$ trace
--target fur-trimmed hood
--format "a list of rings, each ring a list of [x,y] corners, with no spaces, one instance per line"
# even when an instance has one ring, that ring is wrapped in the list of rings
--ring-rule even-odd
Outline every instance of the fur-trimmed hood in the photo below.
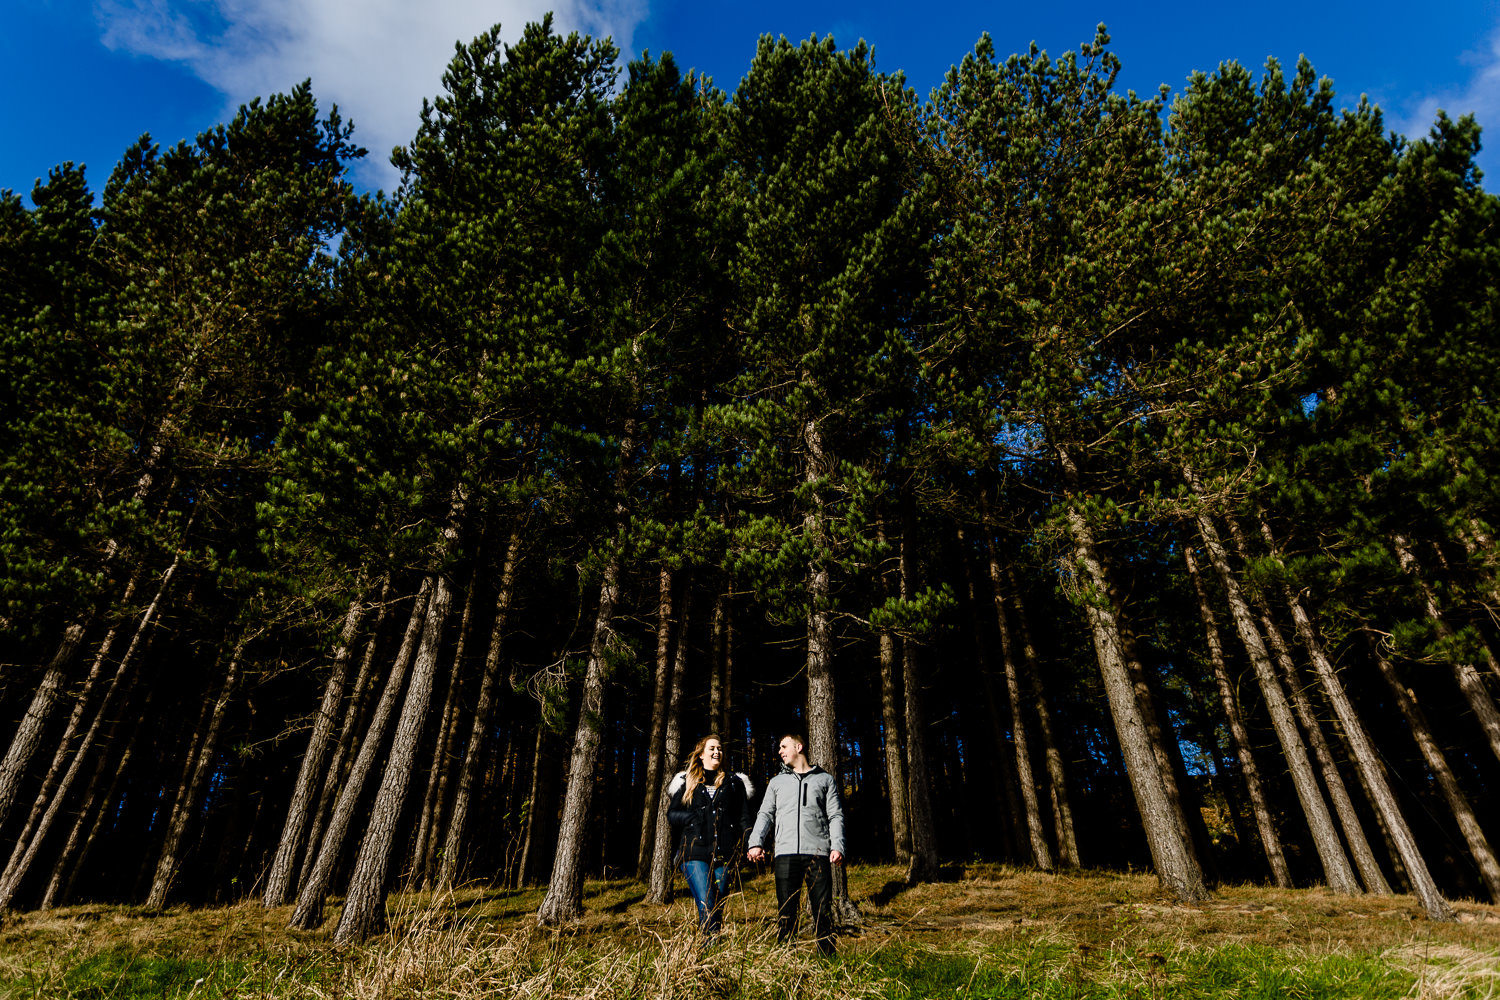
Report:
[[[685,788],[687,775],[686,771],[678,771],[669,785],[668,794],[673,796]],[[753,798],[756,793],[756,787],[750,778],[743,772],[731,772],[733,776],[738,777],[744,788],[747,799]]]

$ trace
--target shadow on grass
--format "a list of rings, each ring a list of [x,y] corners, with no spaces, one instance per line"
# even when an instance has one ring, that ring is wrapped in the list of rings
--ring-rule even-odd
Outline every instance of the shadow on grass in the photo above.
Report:
[[[884,906],[909,889],[915,888],[915,884],[902,880],[888,880],[882,888],[868,898],[875,905]],[[941,866],[927,882],[932,883],[955,883],[963,880],[967,874],[963,865]]]

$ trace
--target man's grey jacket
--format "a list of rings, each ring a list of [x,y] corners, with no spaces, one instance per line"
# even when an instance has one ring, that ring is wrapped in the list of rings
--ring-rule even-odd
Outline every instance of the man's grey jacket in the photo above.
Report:
[[[833,849],[843,853],[845,849],[843,812],[837,783],[832,775],[817,766],[800,775],[787,765],[770,780],[748,841],[749,846],[767,847],[773,827],[775,832],[774,854],[778,856],[798,854],[827,856]]]

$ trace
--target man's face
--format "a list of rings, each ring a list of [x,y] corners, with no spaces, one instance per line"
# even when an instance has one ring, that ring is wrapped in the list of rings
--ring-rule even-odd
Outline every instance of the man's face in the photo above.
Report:
[[[791,761],[802,751],[802,745],[788,738],[783,738],[780,742],[778,751],[781,761],[785,764],[790,765]]]

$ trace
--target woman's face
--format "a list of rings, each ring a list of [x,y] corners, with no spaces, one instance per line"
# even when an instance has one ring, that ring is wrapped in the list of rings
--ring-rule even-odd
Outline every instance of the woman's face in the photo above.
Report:
[[[715,771],[722,765],[722,747],[720,741],[716,739],[708,739],[700,756],[703,769],[710,772]]]

